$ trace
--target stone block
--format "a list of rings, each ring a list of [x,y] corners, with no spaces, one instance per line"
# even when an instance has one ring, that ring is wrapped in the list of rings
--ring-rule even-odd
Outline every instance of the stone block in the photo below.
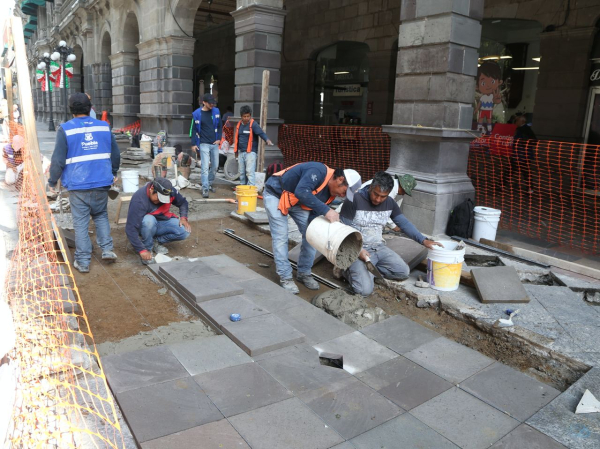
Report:
[[[300,306],[304,304],[310,305],[303,300],[288,292],[278,285],[261,277],[260,279],[256,279],[245,281],[240,280],[244,288],[245,296],[258,306],[270,310],[273,314],[286,308]]]
[[[222,325],[223,332],[227,335],[247,353],[252,356],[258,355],[284,347],[290,346],[304,341],[305,337],[302,333],[292,327],[276,316],[271,314],[257,316],[236,322],[230,322]]]
[[[473,279],[482,303],[528,303],[530,299],[521,282],[518,273],[514,267],[505,266],[501,267],[479,268],[471,271]]]
[[[490,449],[519,449],[523,448],[536,449],[567,449],[563,445],[555,441],[555,440],[525,424],[522,424],[492,446]]]
[[[214,299],[230,297],[231,296],[242,295],[244,291],[240,284],[236,284],[229,278],[225,276],[209,276],[204,278],[190,278],[177,281],[177,290],[185,297],[198,303]]]
[[[429,85],[428,100],[433,101],[441,101],[465,103],[469,104],[472,100],[475,88],[475,81],[473,77],[466,75],[451,73],[444,73],[446,74],[431,75]]]
[[[242,320],[269,313],[269,311],[256,305],[250,300],[243,296],[233,296],[226,298],[222,298],[204,302],[199,304],[199,308],[205,313],[207,317],[219,327],[224,324],[230,322],[230,314],[236,313],[241,315]]]
[[[470,0],[437,0],[435,1],[420,1],[416,2],[416,10],[415,17],[418,18],[447,13],[456,13],[468,16],[469,14]]]
[[[301,244],[298,244],[292,249],[288,251],[288,259],[293,262],[298,263],[301,249]],[[313,262],[313,267],[325,257],[321,254],[321,253],[317,251]]]
[[[141,444],[142,449],[179,449],[187,447],[194,447],[200,440],[205,448],[224,448],[251,449],[248,445],[226,419],[195,427]]]
[[[427,248],[411,239],[403,237],[394,237],[386,241],[386,246],[401,256],[403,260],[407,263],[410,269],[413,270],[422,261],[426,258],[428,252]]]
[[[245,216],[253,223],[258,224],[268,224],[269,222],[268,217],[266,212],[245,212]]]
[[[439,334],[420,325],[401,315],[397,315],[376,323],[365,327],[360,330],[361,333],[394,351],[399,354],[404,354],[424,344],[432,341],[440,337]]]

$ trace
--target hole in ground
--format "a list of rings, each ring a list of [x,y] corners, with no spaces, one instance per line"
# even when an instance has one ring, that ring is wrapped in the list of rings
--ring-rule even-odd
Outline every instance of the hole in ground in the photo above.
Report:
[[[473,267],[485,267],[506,266],[498,256],[479,255],[464,255],[464,261],[468,266]]]

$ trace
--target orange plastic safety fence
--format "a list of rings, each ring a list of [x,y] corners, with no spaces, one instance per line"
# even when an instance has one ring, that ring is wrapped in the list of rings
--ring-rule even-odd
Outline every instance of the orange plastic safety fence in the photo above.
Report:
[[[24,170],[17,214],[19,238],[10,266],[6,286],[7,298],[13,314],[16,337],[15,350],[10,354],[11,362],[16,364],[17,388],[13,414],[5,448],[72,448],[76,447],[123,448],[124,444],[117,411],[103,372],[89,327],[88,320],[69,263],[62,259],[52,224],[53,218],[46,213],[48,206],[46,197],[41,194],[36,179],[40,177],[26,141],[24,149]],[[21,124],[10,128],[11,138],[16,134],[26,135]]]
[[[531,237],[579,249],[588,253],[598,253],[600,249],[599,233],[600,227],[600,146],[579,144],[551,141],[515,140],[508,138],[485,137],[472,142],[469,157],[468,174],[474,184],[476,192],[476,204],[502,210],[500,226]]]
[[[385,170],[389,167],[390,157],[390,137],[382,131],[382,127],[289,125],[283,125],[279,128],[278,145],[284,155],[284,165],[287,167],[297,163],[313,161],[321,162],[332,168],[351,168],[359,172],[364,181],[371,179],[376,172]]]

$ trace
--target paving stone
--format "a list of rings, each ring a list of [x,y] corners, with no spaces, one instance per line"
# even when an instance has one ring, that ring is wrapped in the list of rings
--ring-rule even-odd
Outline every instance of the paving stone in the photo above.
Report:
[[[508,266],[501,267],[479,268],[471,271],[472,277],[481,300],[483,304],[492,303],[525,303],[529,302],[529,297],[522,284],[515,268]]]
[[[425,448],[446,449],[459,449],[457,446],[408,413],[405,413],[363,434],[356,437],[350,441],[357,449],[421,449]]]
[[[152,440],[142,444],[142,449],[177,449],[198,447],[200,441],[203,449],[251,449],[248,445],[233,427],[226,419],[210,423],[166,436],[158,439]]]
[[[355,446],[349,442],[345,442],[338,445],[333,446],[331,449],[356,449],[356,446]]]
[[[360,332],[379,343],[400,354],[408,352],[423,344],[440,337],[439,334],[401,315],[396,315],[374,324],[362,328]]]
[[[354,332],[353,328],[349,326],[315,306],[307,307],[293,307],[281,310],[276,315],[301,332],[306,336],[306,341],[315,344],[330,340],[340,336]]]
[[[248,363],[194,376],[195,380],[218,408],[224,416],[228,417],[242,413],[290,398],[291,394],[261,367],[255,363]]]
[[[320,352],[327,352],[331,353],[342,354],[344,358],[344,369],[350,373],[355,374],[368,369],[399,356],[397,354],[359,332],[354,332],[320,344],[314,345],[315,349]]]
[[[410,269],[413,270],[417,265],[427,257],[428,250],[427,248],[411,239],[404,237],[395,236],[395,237],[385,241],[387,246],[402,257],[403,260],[408,264]]]
[[[203,278],[220,275],[219,271],[215,270],[205,263],[199,260],[190,263],[187,259],[182,261],[178,261],[159,264],[159,273],[162,274],[174,282],[179,282],[188,279],[194,279]]]
[[[263,278],[260,274],[247,267],[247,266],[239,262],[228,256],[221,254],[222,255],[209,256],[200,258],[200,260],[214,270],[218,271],[221,275],[237,281],[244,281],[254,279],[259,279]]]
[[[252,223],[259,224],[265,224],[269,223],[268,217],[266,212],[262,212],[255,211],[257,212],[245,212],[244,214]]]
[[[277,448],[294,449],[326,449],[344,441],[337,433],[325,425],[321,419],[296,397],[287,400],[270,405],[229,418],[230,422],[253,449],[273,449]]]
[[[221,369],[250,362],[251,360],[245,352],[241,349],[225,335],[216,336],[173,344],[169,346],[173,354],[192,376],[199,374]]]
[[[288,251],[288,260],[289,260],[297,264],[299,260],[300,252],[301,248],[301,244],[298,244],[292,249]],[[312,265],[313,267],[325,257],[318,251],[316,251],[315,257]]]
[[[330,426],[346,439],[350,439],[383,423],[402,413],[403,410],[355,378],[347,378],[318,389],[299,394],[298,397],[326,422]]]
[[[526,420],[561,393],[559,391],[503,364],[496,362],[460,384],[460,388],[472,394],[487,403],[521,421]]]
[[[241,285],[234,282],[230,279],[224,276],[210,276],[202,278],[189,278],[182,280],[176,281],[176,287],[180,293],[190,299],[200,303],[205,301],[244,294],[244,290]]]
[[[442,337],[425,344],[403,355],[409,359],[441,377],[455,384],[461,382],[494,362],[495,361],[471,349]]]
[[[410,411],[409,413],[460,447],[467,449],[477,449],[490,446],[519,425],[518,421],[497,410],[458,388],[454,387],[438,396]]]
[[[101,361],[113,394],[158,383],[188,376],[187,371],[167,347],[156,347],[148,349],[102,357]]]
[[[570,448],[591,449],[600,447],[600,418],[598,413],[586,414],[575,414],[576,408],[587,388],[597,396],[600,389],[600,368],[594,367],[584,375],[570,387],[532,417],[526,422],[532,427]]]
[[[344,379],[349,378],[350,374],[344,370],[320,364],[318,352],[313,348],[305,344],[291,347],[287,353],[261,360],[256,362],[261,366],[290,391],[296,394],[324,387],[334,382]]]
[[[233,296],[226,298],[221,298],[200,303],[199,307],[207,316],[210,319],[220,327],[222,324],[230,322],[230,315],[233,313],[241,314],[242,320],[269,313],[269,311],[258,306],[244,296]]]
[[[257,305],[271,311],[272,313],[276,313],[281,310],[291,307],[300,306],[304,303],[310,305],[305,301],[286,291],[278,285],[262,277],[259,279],[244,281],[237,282],[244,287],[245,296]]]
[[[358,378],[387,398],[404,409],[409,410],[425,402],[451,388],[452,384],[403,357],[398,357],[361,373],[357,374]]]
[[[250,318],[236,322],[230,322],[222,325],[222,330],[249,355],[257,355],[284,347],[303,342],[305,338],[303,334],[273,314],[267,314]]]
[[[118,402],[136,439],[141,443],[215,421],[221,420],[223,416],[191,377],[189,377],[131,390],[117,394]]]
[[[491,447],[491,449],[521,449],[525,448],[530,449],[563,449],[566,447],[551,438],[525,424],[522,424]]]

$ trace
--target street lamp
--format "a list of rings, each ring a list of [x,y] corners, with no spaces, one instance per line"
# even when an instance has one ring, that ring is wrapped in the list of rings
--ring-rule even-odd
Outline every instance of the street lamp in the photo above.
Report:
[[[66,82],[67,81],[65,77],[66,75],[65,68],[66,62],[72,62],[76,60],[76,57],[73,53],[73,49],[67,46],[66,42],[62,39],[54,50],[50,58],[54,61],[61,61],[61,82],[63,86],[63,97],[65,108],[65,122],[69,121],[68,103],[67,99]]]
[[[49,73],[51,61],[49,52],[45,52],[39,63],[37,67],[38,69],[43,71],[45,79],[46,89],[48,93],[49,101],[50,114],[48,131],[55,131],[55,126],[53,118],[52,92],[51,90]]]

